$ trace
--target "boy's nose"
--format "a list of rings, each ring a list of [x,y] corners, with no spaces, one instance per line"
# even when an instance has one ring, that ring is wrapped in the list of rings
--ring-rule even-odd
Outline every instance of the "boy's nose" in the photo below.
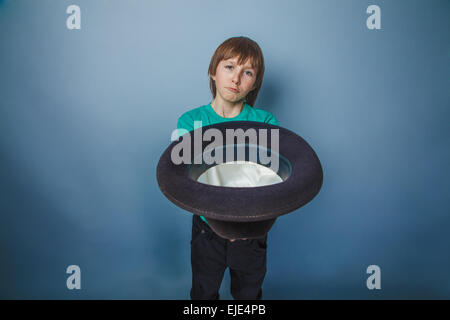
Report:
[[[240,79],[240,73],[238,72],[234,72],[233,76],[232,77],[232,81],[237,84],[239,83]]]

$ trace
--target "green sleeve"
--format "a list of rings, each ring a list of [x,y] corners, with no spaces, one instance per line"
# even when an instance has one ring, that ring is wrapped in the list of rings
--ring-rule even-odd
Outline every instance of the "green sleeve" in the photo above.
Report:
[[[269,116],[266,120],[265,122],[269,124],[270,124],[274,125],[279,126],[278,121],[274,115],[273,114],[269,114]]]
[[[183,114],[178,120],[177,125],[178,133],[178,137],[182,136],[183,135],[188,132],[193,130],[193,120],[187,114]]]

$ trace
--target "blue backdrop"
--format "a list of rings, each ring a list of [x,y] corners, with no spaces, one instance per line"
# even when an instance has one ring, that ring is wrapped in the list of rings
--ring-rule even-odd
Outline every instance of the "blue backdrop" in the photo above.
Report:
[[[450,298],[449,142],[450,88],[450,2],[444,0],[424,1],[289,1],[231,0],[226,3],[213,1],[138,1],[100,0],[42,1],[0,0],[0,200],[0,298],[111,299],[188,299],[191,282],[190,245],[192,215],[169,202],[158,189],[155,168],[181,113],[211,101],[206,70],[215,49],[228,37],[244,35],[258,42],[265,56],[266,74],[255,106],[274,113],[282,126],[302,136],[316,151],[324,168],[324,184],[318,196],[305,207],[278,219],[269,234],[267,273],[263,288],[264,299],[373,299]],[[68,265],[81,267],[81,290],[69,290],[66,285]],[[74,3],[81,8],[81,29],[68,29],[66,8]],[[381,289],[369,290],[366,285],[368,265],[381,267]],[[381,29],[368,29],[366,7],[375,4],[381,8]],[[228,270],[219,293],[225,299],[230,299]]]

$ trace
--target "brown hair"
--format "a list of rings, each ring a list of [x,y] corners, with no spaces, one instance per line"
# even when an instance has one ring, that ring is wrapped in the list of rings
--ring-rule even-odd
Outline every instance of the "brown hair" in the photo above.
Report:
[[[210,89],[214,99],[216,96],[216,87],[215,82],[210,76],[216,74],[217,67],[220,61],[232,58],[239,56],[238,64],[244,64],[249,58],[251,64],[256,70],[256,74],[255,89],[249,92],[245,99],[246,104],[253,106],[255,102],[262,83],[265,69],[264,64],[264,58],[261,49],[257,43],[249,38],[241,36],[242,37],[233,37],[226,40],[217,48],[212,58],[211,59],[208,71],[208,75],[210,79]]]

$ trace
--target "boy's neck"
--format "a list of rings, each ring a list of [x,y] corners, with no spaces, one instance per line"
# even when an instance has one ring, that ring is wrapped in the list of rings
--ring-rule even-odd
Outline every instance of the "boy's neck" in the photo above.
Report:
[[[220,116],[226,118],[231,118],[235,117],[241,113],[243,109],[244,105],[244,101],[239,101],[235,103],[230,102],[217,99],[217,95],[216,97],[211,103],[211,105],[214,111]]]

